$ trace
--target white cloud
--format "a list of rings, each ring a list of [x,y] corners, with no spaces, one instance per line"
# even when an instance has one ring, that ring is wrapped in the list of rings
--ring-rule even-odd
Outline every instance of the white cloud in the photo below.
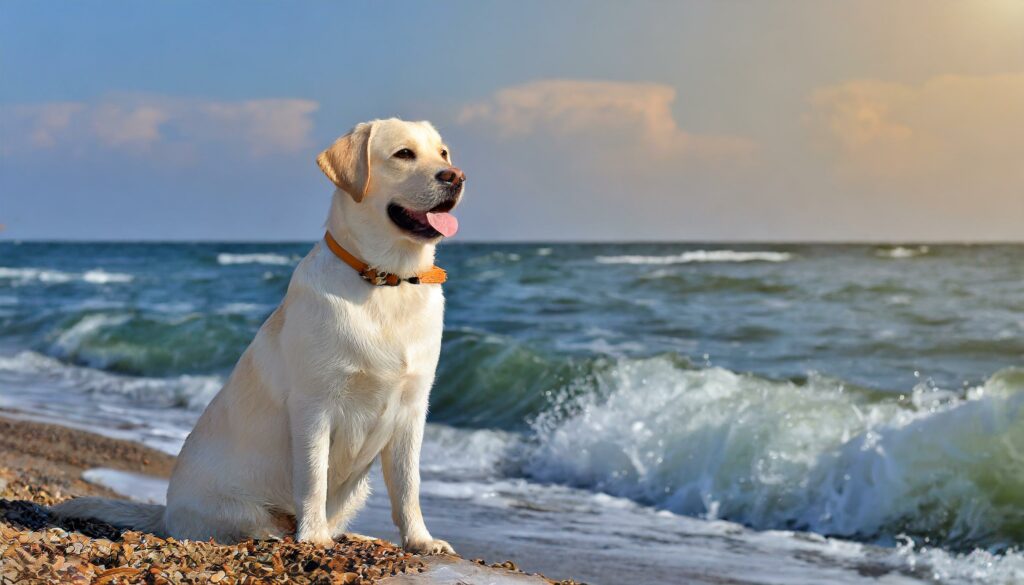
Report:
[[[842,172],[853,177],[889,180],[947,180],[951,178],[1008,182],[1020,185],[1024,180],[1020,159],[1024,143],[1024,74],[1009,75],[969,76],[946,75],[931,78],[920,84],[889,83],[875,80],[857,80],[819,89],[811,97],[811,110],[806,120],[819,142],[834,159]]]
[[[231,132],[243,137],[251,146],[253,153],[258,155],[267,154],[277,151],[292,152],[299,151],[310,145],[310,135],[313,129],[313,123],[310,115],[318,109],[318,102],[298,99],[267,99],[236,102],[211,102],[202,105],[200,109],[205,116],[224,132]]]
[[[60,148],[72,153],[86,153],[98,148],[138,154],[191,151],[206,144],[224,146],[252,156],[297,152],[311,145],[310,137],[313,125],[310,115],[319,108],[318,102],[301,99],[268,99],[237,101],[209,101],[149,95],[145,96],[113,96],[95,103],[75,102],[58,102],[0,107],[0,125],[4,130],[3,154]]]
[[[33,106],[17,106],[9,107],[7,111],[0,115],[0,122],[5,130],[4,150],[14,147],[12,138],[19,134],[24,138],[26,147],[33,148],[47,148],[52,147],[56,144],[58,135],[70,125],[72,117],[84,109],[81,104],[70,102],[49,103],[45,107]]]
[[[642,161],[661,162],[683,159],[730,159],[748,155],[755,147],[750,140],[738,137],[689,133],[679,128],[671,109],[676,97],[676,89],[664,84],[555,79],[535,81],[501,89],[486,100],[464,106],[457,119],[463,125],[480,124],[497,130],[498,136],[506,140],[537,138],[565,141],[574,144],[574,152],[583,152],[591,158],[618,160],[632,164]]]
[[[91,129],[97,139],[106,146],[114,148],[122,147],[127,148],[147,147],[161,140],[161,126],[169,121],[172,117],[167,108],[150,105],[127,106],[116,104],[104,103],[90,109],[88,114],[91,118]]]

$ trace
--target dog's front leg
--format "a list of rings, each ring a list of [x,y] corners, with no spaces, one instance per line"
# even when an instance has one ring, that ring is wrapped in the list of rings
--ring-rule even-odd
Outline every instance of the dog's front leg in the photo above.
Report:
[[[297,401],[288,405],[291,430],[293,490],[297,527],[295,539],[325,546],[333,543],[326,516],[327,482],[330,442],[330,425],[329,418],[322,405],[306,404]]]
[[[420,474],[419,469],[420,451],[425,421],[425,411],[416,420],[404,425],[398,425],[392,438],[381,454],[382,468],[391,503],[393,520],[400,532],[403,548],[408,551],[420,554],[454,554],[452,547],[445,541],[432,538],[425,525],[419,503]]]

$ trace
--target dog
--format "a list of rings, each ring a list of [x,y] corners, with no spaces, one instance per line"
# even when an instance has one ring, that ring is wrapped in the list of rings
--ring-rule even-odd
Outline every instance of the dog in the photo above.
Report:
[[[176,538],[230,543],[248,539],[282,538],[294,528],[296,540],[329,546],[364,504],[370,492],[368,470],[379,456],[401,544],[407,551],[423,554],[454,553],[448,542],[433,538],[425,526],[419,503],[419,458],[430,391],[441,348],[444,302],[441,286],[445,272],[433,266],[436,243],[456,233],[458,222],[450,212],[464,195],[465,174],[453,164],[447,147],[431,123],[390,119],[360,123],[317,157],[320,169],[335,184],[325,236],[296,267],[282,303],[267,319],[237,363],[225,385],[207,407],[181,450],[169,483],[166,506],[94,498],[75,498],[52,508],[57,517],[96,518],[110,524]]]

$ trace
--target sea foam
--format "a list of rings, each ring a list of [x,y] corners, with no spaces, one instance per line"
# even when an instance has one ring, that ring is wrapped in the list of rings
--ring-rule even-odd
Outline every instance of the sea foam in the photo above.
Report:
[[[894,247],[881,249],[876,251],[876,256],[883,258],[898,259],[904,259],[927,255],[931,249],[927,246],[922,245],[914,247],[896,246]]]
[[[701,250],[695,250],[673,255],[655,256],[633,255],[609,256],[595,256],[595,261],[602,264],[622,264],[659,265],[699,263],[734,262],[785,262],[792,259],[792,254],[784,252],[766,251]]]
[[[133,281],[133,276],[129,274],[107,272],[101,269],[94,269],[81,273],[74,273],[51,269],[28,267],[13,268],[9,267],[0,267],[0,280],[7,280],[15,284],[20,285],[39,283],[46,284],[59,284],[77,281],[81,281],[92,284],[127,283]]]
[[[235,254],[230,253],[219,253],[217,256],[217,262],[221,265],[252,264],[279,265],[288,265],[296,263],[293,259],[284,255],[269,253]]]
[[[94,269],[84,273],[81,278],[86,282],[97,284],[122,283],[132,282],[133,278],[130,274],[113,273],[105,271],[101,269]]]
[[[176,407],[197,411],[205,407],[222,386],[223,381],[219,376],[181,375],[167,378],[127,376],[115,374],[87,367],[74,366],[35,352],[26,350],[10,356],[0,356],[0,374],[17,374],[37,380],[44,380],[55,390],[63,389],[88,395],[107,396],[116,396],[142,408],[153,409]]]

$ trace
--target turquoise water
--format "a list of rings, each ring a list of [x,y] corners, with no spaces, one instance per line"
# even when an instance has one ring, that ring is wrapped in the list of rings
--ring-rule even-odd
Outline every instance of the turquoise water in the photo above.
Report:
[[[1024,335],[1024,246],[909,246],[606,244],[451,244],[441,247],[438,263],[449,270],[444,346],[430,416],[437,428],[467,429],[457,446],[480,476],[571,486],[686,515],[731,520],[759,529],[796,529],[889,545],[905,538],[959,552],[980,548],[998,552],[1024,545]],[[146,426],[151,440],[172,450],[285,291],[291,271],[311,244],[126,244],[0,243],[0,405],[73,418],[87,407],[127,429]]]

